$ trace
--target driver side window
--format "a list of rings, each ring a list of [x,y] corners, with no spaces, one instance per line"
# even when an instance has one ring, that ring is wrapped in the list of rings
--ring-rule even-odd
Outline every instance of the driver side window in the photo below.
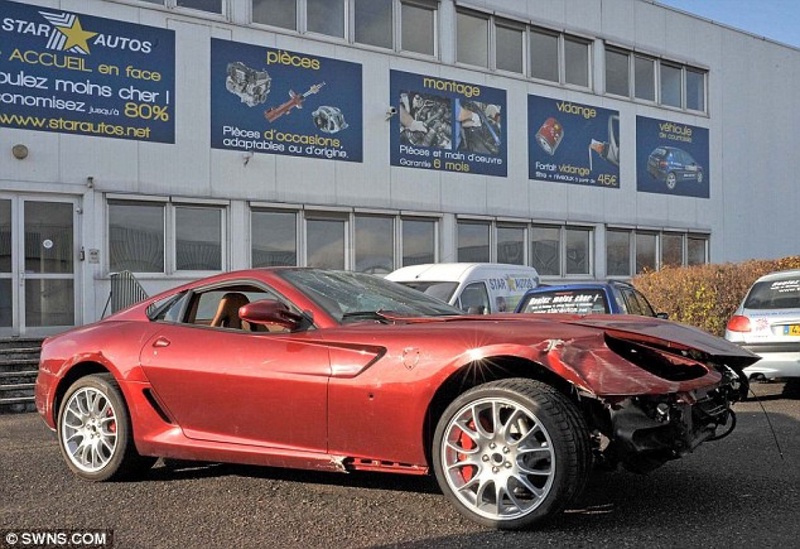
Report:
[[[252,302],[266,299],[278,301],[283,301],[274,293],[259,287],[243,284],[238,284],[225,287],[217,287],[204,291],[199,291],[188,293],[169,307],[157,320],[171,321],[183,324],[216,328],[238,330],[250,332],[285,332],[285,328],[279,326],[254,324],[241,320],[238,313],[240,308]]]
[[[490,311],[488,294],[485,286],[481,281],[467,286],[462,293],[459,299],[459,308],[469,314],[488,314]]]

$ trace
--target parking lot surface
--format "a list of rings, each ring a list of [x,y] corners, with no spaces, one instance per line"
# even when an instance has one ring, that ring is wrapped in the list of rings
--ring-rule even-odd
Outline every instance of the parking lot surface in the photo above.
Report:
[[[171,469],[159,463],[139,482],[89,484],[73,477],[64,465],[55,438],[36,414],[0,415],[0,529],[19,531],[38,528],[113,529],[114,548],[182,547],[295,547],[332,549],[342,547],[713,547],[792,547],[800,537],[797,515],[800,504],[800,387],[778,383],[753,385],[760,398],[735,405],[739,423],[734,433],[720,441],[704,444],[693,454],[644,476],[622,470],[595,474],[578,503],[538,530],[527,532],[500,532],[483,528],[461,517],[442,495],[433,479],[383,474],[336,474],[229,465],[207,465]],[[0,548],[10,546],[1,538]]]

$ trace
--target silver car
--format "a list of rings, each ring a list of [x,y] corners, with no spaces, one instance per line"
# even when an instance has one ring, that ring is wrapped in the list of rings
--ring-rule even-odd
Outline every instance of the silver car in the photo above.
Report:
[[[777,378],[800,377],[800,270],[790,270],[771,273],[760,278],[753,284],[742,303],[728,322],[725,334],[727,340],[736,343],[760,356],[761,360],[743,370],[751,378],[768,380]]]

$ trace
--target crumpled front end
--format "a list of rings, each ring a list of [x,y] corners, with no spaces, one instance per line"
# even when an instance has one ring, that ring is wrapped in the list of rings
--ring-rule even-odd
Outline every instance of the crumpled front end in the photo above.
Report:
[[[678,458],[692,451],[703,442],[723,438],[732,432],[736,424],[736,417],[731,405],[740,399],[747,389],[746,377],[727,367],[723,367],[722,377],[716,387],[711,389],[700,389],[663,395],[634,396],[615,401],[604,399],[607,413],[608,443],[606,447],[598,446],[598,456],[607,464],[620,463],[629,470],[642,473],[651,471],[667,461]]]
[[[548,340],[536,346],[543,364],[572,384],[595,438],[597,460],[608,465],[621,464],[632,471],[646,472],[692,451],[704,441],[716,440],[728,435],[735,427],[735,414],[731,406],[746,395],[749,384],[741,369],[759,358],[721,344],[712,336],[690,332],[691,341],[679,335],[670,339],[666,338],[672,328],[666,324],[663,333],[636,331],[632,327],[606,326],[604,332],[572,340]]]

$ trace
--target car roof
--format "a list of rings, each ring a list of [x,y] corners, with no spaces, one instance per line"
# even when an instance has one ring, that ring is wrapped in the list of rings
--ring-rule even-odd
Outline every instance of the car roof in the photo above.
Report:
[[[758,278],[756,282],[764,281],[777,280],[789,279],[796,278],[800,278],[800,269],[792,269],[794,270],[775,271],[762,276]]]
[[[460,282],[472,276],[479,278],[483,276],[497,276],[503,274],[509,274],[530,276],[539,279],[539,275],[535,268],[529,266],[498,263],[474,263],[458,262],[456,263],[432,263],[403,267],[394,271],[385,277],[389,280],[398,281],[410,281],[414,280],[425,281],[447,281]]]
[[[528,290],[526,293],[535,294],[550,291],[581,290],[600,289],[609,289],[616,286],[634,287],[629,282],[617,280],[607,280],[605,281],[593,281],[566,283],[551,285],[543,285],[533,289]]]

